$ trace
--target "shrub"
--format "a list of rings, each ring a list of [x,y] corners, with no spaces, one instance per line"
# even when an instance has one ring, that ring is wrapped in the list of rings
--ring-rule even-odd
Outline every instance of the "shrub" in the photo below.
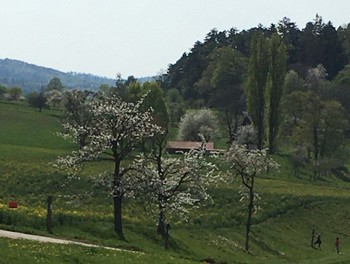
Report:
[[[187,112],[181,119],[179,127],[179,140],[197,141],[201,141],[199,134],[203,135],[206,141],[213,140],[219,136],[219,126],[218,119],[216,115],[212,110],[208,109],[203,109],[189,112]]]

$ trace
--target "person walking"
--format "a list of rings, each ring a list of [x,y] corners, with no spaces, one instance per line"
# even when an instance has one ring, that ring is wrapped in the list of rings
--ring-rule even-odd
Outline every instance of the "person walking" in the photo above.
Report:
[[[316,237],[316,241],[314,243],[314,247],[317,243],[318,245],[318,249],[321,249],[321,242],[322,244],[321,239],[321,235],[319,232],[318,235]]]
[[[340,254],[340,242],[339,237],[336,237],[335,245],[337,253],[338,254]]]

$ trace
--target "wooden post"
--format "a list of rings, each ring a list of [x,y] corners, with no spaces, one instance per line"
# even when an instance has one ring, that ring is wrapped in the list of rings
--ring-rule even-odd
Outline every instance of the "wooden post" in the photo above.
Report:
[[[53,198],[52,196],[48,196],[47,203],[47,229],[48,233],[52,234],[52,208]]]

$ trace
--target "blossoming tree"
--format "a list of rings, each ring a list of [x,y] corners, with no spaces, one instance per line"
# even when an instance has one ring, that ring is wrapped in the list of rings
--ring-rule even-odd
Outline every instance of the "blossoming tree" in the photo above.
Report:
[[[134,182],[133,186],[137,186],[141,189],[137,193],[141,194],[143,200],[147,198],[149,205],[153,209],[158,213],[158,221],[157,232],[163,237],[165,244],[165,250],[169,245],[169,223],[167,222],[166,215],[171,216],[175,215],[181,219],[187,219],[188,214],[190,209],[200,205],[202,202],[210,200],[210,196],[207,191],[209,184],[216,181],[216,165],[206,161],[204,156],[205,152],[203,146],[198,146],[198,149],[193,149],[185,153],[179,153],[175,156],[171,156],[165,152],[165,148],[167,139],[166,134],[161,137],[157,137],[158,141],[153,143],[152,151],[147,155],[140,155],[135,163],[134,171],[137,173],[132,172],[129,176],[130,182]]]
[[[267,149],[258,150],[260,149],[249,149],[246,145],[242,144],[238,144],[234,142],[228,151],[226,155],[226,159],[228,162],[233,176],[240,177],[242,185],[245,187],[248,192],[243,194],[247,194],[248,202],[248,213],[246,225],[246,234],[245,249],[249,252],[249,236],[251,228],[251,221],[255,206],[255,202],[257,195],[254,191],[255,178],[262,175],[271,169],[278,168],[279,165],[273,160],[267,156]]]
[[[123,161],[129,158],[131,153],[139,143],[143,139],[151,137],[161,129],[156,125],[152,124],[151,110],[145,110],[141,111],[142,99],[135,103],[128,103],[123,101],[117,94],[109,97],[101,96],[96,96],[89,105],[89,111],[93,121],[87,125],[81,126],[73,125],[69,123],[63,124],[66,135],[71,137],[78,136],[86,130],[89,134],[89,144],[83,147],[78,151],[74,151],[69,155],[65,157],[59,157],[56,162],[56,166],[60,168],[70,168],[74,169],[78,168],[86,162],[98,159],[110,160],[114,165],[114,170],[101,173],[102,182],[107,184],[112,195],[114,207],[114,229],[120,239],[124,239],[122,224],[122,204],[123,198],[127,191],[129,184],[123,176],[129,168],[122,166]]]

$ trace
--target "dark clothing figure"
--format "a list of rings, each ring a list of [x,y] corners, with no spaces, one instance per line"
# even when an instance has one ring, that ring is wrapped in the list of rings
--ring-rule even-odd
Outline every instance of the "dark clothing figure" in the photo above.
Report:
[[[321,242],[322,244],[321,239],[321,234],[319,233],[316,237],[316,239],[314,243],[314,247],[317,243],[318,244],[318,248],[321,249]]]
[[[337,237],[335,242],[335,246],[336,248],[337,254],[340,254],[340,241],[338,237]]]
[[[249,116],[248,112],[244,111],[243,114],[244,119],[243,120],[241,126],[245,126],[253,124],[252,123],[251,117]]]

